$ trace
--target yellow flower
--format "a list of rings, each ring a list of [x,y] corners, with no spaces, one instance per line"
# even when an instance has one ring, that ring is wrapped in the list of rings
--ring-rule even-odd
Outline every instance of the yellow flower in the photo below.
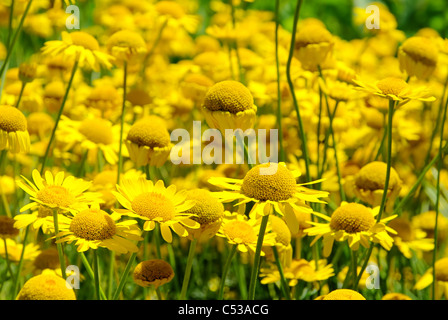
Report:
[[[416,36],[408,39],[400,46],[398,53],[398,58],[400,65],[400,70],[406,73],[409,77],[415,76],[419,79],[426,79],[432,75],[437,65],[438,57],[438,49],[433,40],[422,37]]]
[[[200,224],[192,219],[193,214],[188,212],[196,203],[190,200],[186,200],[186,190],[177,191],[175,186],[171,185],[165,188],[163,181],[159,180],[155,184],[151,181],[141,177],[137,179],[131,179],[124,177],[117,187],[118,192],[114,192],[118,202],[126,209],[114,209],[114,211],[127,215],[131,217],[138,218],[145,221],[143,227],[144,231],[151,231],[155,228],[156,224],[160,225],[160,231],[164,240],[170,244],[172,241],[172,234],[171,230],[181,237],[186,237],[188,234],[186,227],[193,228],[199,228]]]
[[[172,147],[170,135],[167,129],[165,121],[161,118],[154,115],[150,115],[135,122],[129,129],[125,143],[131,159],[139,167],[148,165],[160,167],[165,163],[169,156]]]
[[[334,276],[334,270],[332,264],[327,264],[326,260],[322,259],[318,261],[318,266],[317,270],[315,261],[308,261],[304,259],[294,259],[289,266],[284,268],[284,277],[289,280],[289,286],[296,286],[300,281],[311,282],[326,280]],[[277,283],[280,281],[280,275],[276,266],[275,268],[262,268],[260,276],[262,278],[261,282],[262,284]]]
[[[135,283],[142,287],[148,287],[152,285],[156,289],[162,285],[169,283],[173,279],[175,275],[174,271],[169,263],[163,260],[159,259],[153,259],[140,262],[135,268],[133,274],[133,279]]]
[[[294,210],[305,212],[311,212],[312,210],[306,202],[326,203],[319,199],[329,196],[327,192],[309,189],[300,184],[296,184],[296,179],[301,174],[297,171],[289,171],[284,163],[270,163],[257,165],[247,172],[243,179],[237,179],[222,177],[213,177],[209,179],[209,183],[225,190],[216,192],[216,195],[224,204],[238,199],[238,203],[234,206],[241,206],[243,211],[247,203],[252,202],[254,203],[250,213],[256,216],[271,214],[272,208],[276,212],[285,217],[285,220],[293,233],[297,233],[299,225]]]
[[[426,233],[420,229],[414,228],[410,222],[405,218],[401,217],[397,217],[389,223],[389,227],[398,232],[394,235],[390,235],[394,238],[394,243],[400,251],[407,259],[411,259],[414,253],[420,258],[422,252],[430,251],[434,249],[434,243],[433,239],[426,238]]]
[[[37,135],[41,139],[47,136],[48,133],[50,133],[54,126],[54,121],[52,117],[48,113],[44,112],[33,112],[28,115],[27,119],[27,123],[28,131],[30,135]]]
[[[423,86],[417,87],[412,86],[402,79],[394,77],[388,77],[378,81],[373,84],[362,81],[358,79],[353,79],[353,82],[358,85],[357,89],[361,91],[376,95],[380,97],[398,102],[397,107],[401,106],[410,101],[411,100],[415,100],[431,102],[437,99],[429,93],[427,87]]]
[[[90,249],[97,250],[100,246],[124,255],[129,252],[138,252],[138,247],[131,241],[139,241],[143,239],[140,236],[141,232],[137,225],[137,221],[129,219],[119,222],[121,215],[115,212],[109,214],[99,208],[98,204],[77,213],[70,217],[61,216],[59,220],[59,233],[54,237],[59,238],[56,243],[75,243],[78,252],[83,252]]]
[[[76,31],[69,33],[65,31],[62,31],[62,40],[53,40],[45,42],[44,47],[41,49],[44,55],[56,56],[61,54],[66,59],[78,61],[80,68],[91,69],[95,71],[100,71],[100,66],[104,66],[109,70],[112,66],[111,62],[114,58],[101,51],[98,41],[91,35],[82,31]]]
[[[413,299],[404,294],[400,293],[388,293],[383,296],[381,300],[411,300]]]
[[[303,69],[310,71],[317,71],[318,66],[323,66],[327,59],[331,56],[334,45],[333,35],[324,27],[320,24],[311,23],[301,27],[296,36],[294,51],[294,55],[301,63]]]
[[[334,241],[347,241],[350,248],[354,251],[358,251],[360,243],[365,248],[370,248],[370,242],[378,243],[382,245],[386,250],[390,250],[392,246],[393,240],[388,233],[395,233],[394,230],[386,226],[386,223],[397,216],[393,216],[382,219],[378,222],[375,221],[375,218],[378,213],[378,207],[371,209],[361,204],[344,202],[332,213],[331,217],[315,212],[313,214],[326,221],[326,223],[313,222],[309,222],[313,227],[306,229],[305,232],[308,236],[316,236],[310,245],[314,245],[319,239],[323,237],[323,253],[326,258],[330,255]]]
[[[65,279],[52,273],[44,273],[33,277],[26,281],[24,285],[17,296],[16,300],[76,300],[76,296],[73,289],[68,289],[66,283]]]
[[[444,296],[446,299],[448,296],[448,257],[444,257],[437,260],[435,264],[435,275],[436,279],[433,278],[433,267],[429,268],[417,282],[414,287],[415,290],[422,290],[429,286],[436,280],[435,293],[435,299],[439,300]]]
[[[248,218],[244,215],[237,213],[232,213],[226,212],[219,230],[216,235],[226,239],[229,244],[236,245],[238,250],[243,253],[249,252],[255,253],[260,229],[261,219],[252,218]],[[271,246],[275,245],[275,233],[271,233],[268,225],[263,240],[263,247]],[[262,249],[260,255],[264,257],[265,253]]]
[[[121,97],[119,94],[117,89],[111,85],[103,85],[94,87],[88,96],[85,102],[87,107],[99,110],[105,117],[110,112],[116,110],[121,104]]]
[[[116,64],[121,65],[126,61],[128,63],[134,63],[140,59],[147,51],[146,44],[144,40],[140,34],[136,32],[128,30],[121,30],[114,33],[107,41],[106,46],[109,53],[116,59],[115,62]]]
[[[29,134],[27,130],[27,122],[26,118],[22,112],[16,108],[11,106],[3,105],[0,108],[0,150],[8,150],[12,153],[28,153],[30,149],[30,138]]]
[[[235,130],[240,129],[244,131],[253,127],[256,119],[257,108],[254,104],[253,96],[249,90],[241,82],[230,80],[215,83],[208,91],[205,96],[203,103],[202,108],[207,124],[212,128],[216,128],[224,133],[226,128]]]
[[[0,238],[6,239],[9,238],[15,238],[19,233],[19,229],[17,229],[14,225],[15,221],[13,218],[6,216],[0,216]]]
[[[373,161],[363,166],[356,174],[354,178],[354,193],[358,198],[372,206],[379,206],[381,202],[384,191],[387,167],[386,163],[378,161]],[[392,212],[394,201],[398,196],[402,187],[402,182],[394,168],[391,168],[388,189],[387,193],[388,193],[386,204],[386,212]]]
[[[155,5],[155,9],[160,16],[168,19],[168,24],[174,27],[180,26],[184,28],[187,32],[192,33],[196,33],[199,23],[199,17],[193,15],[187,14],[185,10],[179,2],[173,1],[158,1]]]
[[[26,244],[25,249],[23,251],[23,244],[19,243],[12,239],[6,239],[6,244],[7,248],[8,258],[11,262],[18,263],[21,259],[22,252],[24,251],[23,259],[23,261],[27,261],[34,260],[40,252],[40,246],[35,243],[30,243]],[[0,249],[0,255],[4,260],[6,256],[5,251],[5,246],[1,244]]]
[[[337,289],[333,291],[332,291],[323,297],[322,296],[322,300],[366,300],[361,294],[356,291],[349,289]]]
[[[31,202],[20,209],[20,213],[40,205],[44,206],[53,210],[57,209],[60,213],[67,212],[75,213],[82,209],[86,208],[87,205],[99,201],[98,194],[85,191],[89,188],[91,183],[71,176],[66,177],[63,171],[58,172],[55,176],[49,171],[45,171],[45,180],[40,174],[38,170],[34,169],[32,175],[34,183],[23,176],[21,176],[25,182],[21,181],[17,181],[18,186],[30,195]]]

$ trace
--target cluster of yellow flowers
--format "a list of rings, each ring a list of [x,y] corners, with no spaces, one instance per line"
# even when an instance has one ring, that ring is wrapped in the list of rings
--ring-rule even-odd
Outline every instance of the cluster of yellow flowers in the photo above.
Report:
[[[447,163],[448,41],[428,27],[409,37],[397,27],[397,20],[385,5],[375,2],[380,11],[380,29],[364,29],[365,37],[348,41],[331,33],[322,20],[299,17],[302,1],[296,1],[292,28],[285,27],[279,17],[279,0],[274,11],[251,10],[250,1],[209,1],[205,20],[198,0],[133,1],[75,1],[81,29],[68,30],[66,8],[72,1],[0,1],[1,26],[7,37],[0,45],[0,191],[2,203],[0,212],[0,271],[0,299],[36,300],[83,299],[219,299],[395,300],[448,299],[448,176]],[[244,145],[244,162],[198,164],[189,160],[212,145],[202,134],[207,129],[215,129],[225,136],[227,130],[268,130],[267,145],[279,145],[275,162],[249,158],[251,148],[260,151],[260,140],[253,146],[233,136],[230,142]],[[170,161],[174,150],[173,131],[181,128],[192,134],[195,120],[203,124],[198,140],[187,141],[180,165]],[[366,22],[365,8],[355,8],[353,21],[360,26]],[[29,53],[20,33],[37,40]],[[80,279],[80,286],[67,289],[67,280]],[[375,279],[367,270],[372,264],[379,270]]]

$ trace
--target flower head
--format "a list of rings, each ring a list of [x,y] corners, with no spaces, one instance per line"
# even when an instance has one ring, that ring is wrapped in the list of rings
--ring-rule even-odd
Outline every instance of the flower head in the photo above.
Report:
[[[400,69],[410,76],[415,76],[419,79],[427,79],[434,71],[436,67],[438,59],[438,49],[435,43],[429,39],[424,37],[415,36],[404,41],[398,52],[398,57],[400,65]]]
[[[106,44],[107,49],[110,54],[116,59],[115,62],[121,65],[124,61],[129,62],[129,61],[134,62],[138,59],[142,57],[147,51],[146,44],[144,40],[141,35],[136,32],[128,30],[121,30],[114,33],[108,40]]]
[[[174,271],[169,263],[163,260],[159,259],[153,259],[140,262],[135,268],[133,274],[133,279],[135,283],[142,287],[154,286],[156,289],[162,285],[169,283],[173,279],[175,275]]]
[[[76,300],[76,296],[73,289],[68,289],[66,283],[65,279],[52,273],[45,273],[38,275],[31,278],[26,282],[20,291],[16,299],[17,300]]]
[[[3,105],[0,108],[0,150],[6,149],[13,153],[25,153],[29,152],[30,146],[30,140],[29,133],[27,130],[27,122],[26,118],[22,112],[16,108],[11,106]]]

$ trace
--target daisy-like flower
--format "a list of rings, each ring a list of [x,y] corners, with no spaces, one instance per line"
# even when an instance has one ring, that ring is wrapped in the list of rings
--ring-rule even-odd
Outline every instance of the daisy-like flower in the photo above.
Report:
[[[22,175],[23,181],[17,181],[18,186],[30,195],[30,203],[21,208],[20,213],[40,205],[53,210],[58,209],[60,213],[69,212],[73,214],[80,210],[85,209],[88,205],[99,201],[99,194],[85,191],[89,188],[92,183],[82,179],[78,179],[72,176],[65,176],[63,171],[58,172],[54,177],[50,170],[45,172],[45,178],[35,169],[32,173],[33,183]]]
[[[193,228],[199,228],[200,224],[192,219],[193,214],[188,212],[195,204],[195,201],[190,200],[186,200],[186,190],[177,191],[176,186],[172,185],[165,187],[164,182],[160,180],[155,183],[142,177],[135,179],[126,179],[125,176],[117,187],[118,192],[113,191],[118,201],[125,209],[113,209],[117,212],[131,217],[140,219],[145,221],[143,227],[144,231],[152,231],[155,227],[157,223],[160,227],[160,231],[163,238],[168,243],[172,242],[172,231],[183,238],[189,235],[186,227]]]
[[[414,254],[421,257],[421,253],[424,252],[430,251],[434,249],[434,239],[426,238],[426,232],[420,229],[413,227],[409,220],[400,216],[389,222],[389,227],[396,231],[396,234],[391,235],[394,240],[394,244],[407,259],[411,259]]]
[[[27,130],[27,122],[26,118],[22,112],[16,108],[11,106],[6,105],[2,105],[0,108],[0,150],[8,150],[12,153],[28,153],[30,149],[30,138],[29,133]]]
[[[115,59],[115,63],[122,66],[123,62],[130,63],[135,62],[142,58],[147,51],[147,47],[145,42],[141,35],[135,31],[127,30],[121,30],[116,32],[108,39],[106,43],[107,50]]]
[[[254,100],[252,95],[248,88],[238,81],[226,80],[214,84],[207,92],[204,98],[202,108],[207,124],[212,128],[219,129],[223,134],[226,129],[240,129],[244,131],[253,127],[256,119],[257,108],[254,104]]]
[[[172,147],[170,135],[163,119],[154,115],[150,115],[139,120],[130,127],[125,142],[131,160],[135,162],[136,166],[139,167],[147,165],[155,166],[159,167],[163,165],[168,158]]]
[[[141,232],[136,221],[131,219],[124,220],[119,222],[121,215],[116,212],[110,214],[100,209],[99,205],[95,204],[89,208],[79,212],[70,217],[63,216],[59,221],[59,233],[54,237],[59,238],[56,243],[75,243],[78,252],[83,252],[91,249],[95,250],[102,247],[121,254],[125,254],[129,252],[138,252],[138,247],[133,241],[139,241],[143,239],[140,236]]]
[[[51,272],[43,273],[33,277],[26,281],[24,285],[15,300],[76,300],[76,296],[73,289],[68,289],[65,279]]]
[[[417,282],[414,287],[415,290],[422,290],[426,288],[431,285],[436,280],[435,289],[435,298],[438,300],[444,296],[446,299],[448,296],[448,256],[443,258],[439,259],[435,262],[435,280],[433,274],[433,267],[429,268]]]
[[[87,158],[90,163],[95,163],[98,159],[98,152],[102,152],[107,163],[113,165],[118,162],[118,154],[120,130],[120,125],[113,125],[112,122],[106,119],[94,117],[88,117],[81,121],[72,120],[64,116],[61,119],[60,127],[58,132],[59,138],[62,141],[66,140],[68,143],[72,143],[76,142],[80,144],[81,149],[88,151]]]
[[[435,42],[428,38],[418,36],[414,36],[404,41],[398,51],[398,58],[400,66],[400,70],[405,72],[409,76],[415,76],[419,79],[426,79],[431,76],[436,68],[439,54],[437,46]]]
[[[374,218],[378,213],[378,207],[371,209],[361,204],[342,202],[341,206],[332,213],[331,217],[315,212],[313,214],[326,221],[325,223],[313,222],[309,222],[313,227],[306,229],[305,232],[308,236],[316,236],[310,244],[314,245],[318,239],[323,238],[323,253],[326,258],[331,254],[334,241],[347,241],[347,242],[352,251],[358,251],[360,244],[366,248],[370,248],[370,242],[378,243],[383,246],[386,250],[390,250],[394,241],[388,233],[396,234],[394,230],[385,224],[396,217],[396,215],[381,219],[378,223]]]
[[[77,60],[80,67],[82,68],[91,69],[95,71],[99,71],[101,66],[105,66],[109,70],[112,66],[111,62],[113,57],[102,51],[97,40],[91,35],[82,31],[76,31],[69,33],[65,31],[62,31],[62,40],[53,40],[45,42],[44,46],[42,49],[44,55],[56,56],[61,55],[65,58],[71,60]]]
[[[31,214],[19,214],[14,217],[15,222],[14,226],[19,229],[22,229],[30,225],[32,230],[41,230],[45,234],[49,234],[53,232],[54,228],[54,224],[46,218],[53,215],[53,210],[50,208],[43,205],[39,205],[31,208]]]
[[[307,282],[314,282],[328,279],[334,275],[334,270],[332,265],[327,263],[325,259],[318,260],[318,268],[317,270],[315,261],[308,261],[304,259],[294,259],[289,266],[285,267],[283,271],[285,278],[289,280],[289,286],[296,286],[300,280]],[[276,268],[261,269],[260,277],[262,278],[261,282],[262,284],[279,283],[281,279],[277,266]]]
[[[183,28],[188,32],[192,34],[196,32],[199,24],[200,20],[198,16],[191,15],[187,13],[183,7],[179,3],[172,1],[159,1],[154,5],[155,9],[160,16],[166,18],[170,26],[175,27],[179,26]]]
[[[387,99],[392,100],[397,102],[397,108],[412,100],[426,101],[429,102],[437,100],[428,90],[427,86],[421,86],[417,87],[409,84],[401,78],[391,77],[387,77],[372,84],[372,83],[365,82],[358,79],[353,79],[353,82],[357,85],[355,89]]]
[[[154,286],[156,289],[162,285],[169,283],[173,279],[175,275],[174,271],[169,263],[163,260],[159,259],[153,259],[140,262],[135,268],[133,274],[133,279],[135,283],[142,287]]]
[[[281,217],[274,215],[269,215],[269,224],[272,232],[276,234],[276,242],[275,247],[277,248],[280,259],[282,266],[288,267],[291,263],[293,250],[291,243],[292,236],[291,232],[286,223]],[[273,255],[272,247],[267,247],[262,249],[267,253],[268,260],[274,260],[275,258]]]
[[[260,229],[261,219],[249,218],[243,214],[226,212],[223,218],[221,226],[216,235],[226,239],[229,244],[236,245],[238,250],[243,253],[249,252],[255,253]],[[270,228],[268,224],[263,240],[263,247],[267,247],[275,245],[275,241],[276,233],[270,232]],[[261,249],[260,255],[265,257],[265,252]]]
[[[366,300],[364,296],[362,296],[359,292],[349,289],[337,289],[332,291],[326,295],[318,298],[315,300]]]
[[[22,243],[19,243],[12,239],[8,238],[5,239],[7,251],[8,258],[10,262],[18,263],[21,259],[22,253],[24,250],[23,257],[23,261],[28,262],[34,260],[40,253],[40,246],[35,243],[30,243],[26,244],[25,249]],[[1,244],[0,249],[0,255],[4,260],[6,257],[5,246]]]
[[[225,190],[214,193],[223,203],[231,202],[237,200],[236,206],[242,206],[243,211],[245,206],[249,201],[254,203],[250,213],[255,215],[256,217],[270,214],[273,208],[278,213],[284,217],[287,224],[293,232],[298,231],[298,222],[294,210],[308,212],[312,212],[312,210],[306,202],[326,203],[320,199],[328,196],[328,192],[319,191],[306,188],[303,184],[297,184],[296,180],[300,175],[300,171],[290,171],[286,166],[283,162],[280,163],[269,163],[257,165],[248,171],[243,179],[237,179],[222,177],[213,177],[208,180],[210,184],[217,186]]]
[[[379,161],[374,161],[365,165],[358,171],[354,177],[354,187],[353,191],[358,198],[374,207],[379,206],[381,202],[384,191],[386,178],[387,164]],[[391,168],[387,195],[386,208],[386,212],[390,212],[392,211],[395,199],[399,196],[403,183],[394,168]]]

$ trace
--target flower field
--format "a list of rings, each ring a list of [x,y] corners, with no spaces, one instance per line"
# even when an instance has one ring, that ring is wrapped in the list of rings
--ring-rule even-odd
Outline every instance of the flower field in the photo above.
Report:
[[[443,1],[378,2],[319,0],[95,0],[0,0],[0,300],[215,300],[448,300],[448,38],[448,5]]]

